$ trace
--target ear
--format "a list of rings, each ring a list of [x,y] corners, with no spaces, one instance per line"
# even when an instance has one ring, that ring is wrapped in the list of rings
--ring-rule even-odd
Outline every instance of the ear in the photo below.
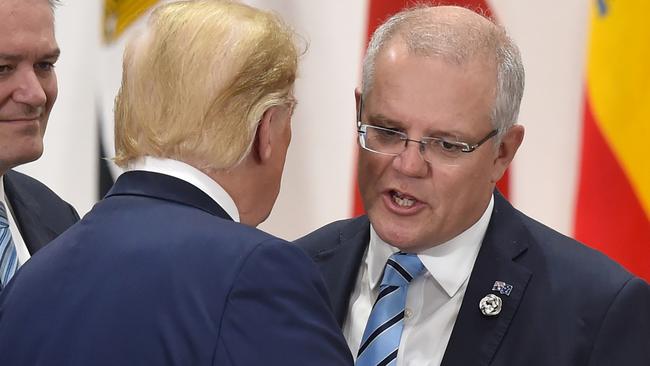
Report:
[[[260,163],[266,162],[272,156],[272,144],[271,121],[276,109],[272,107],[264,112],[257,126],[256,136],[253,148],[256,160]]]
[[[524,138],[524,126],[516,124],[508,129],[508,130],[502,138],[498,148],[497,155],[494,162],[494,167],[495,167],[492,178],[492,182],[495,183],[501,178],[514,158],[516,153]]]

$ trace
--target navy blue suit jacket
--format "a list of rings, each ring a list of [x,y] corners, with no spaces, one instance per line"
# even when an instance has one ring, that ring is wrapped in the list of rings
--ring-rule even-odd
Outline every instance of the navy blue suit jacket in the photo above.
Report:
[[[650,287],[642,280],[632,275],[602,254],[556,232],[526,216],[512,207],[500,194],[496,193],[493,214],[468,283],[467,289],[442,362],[444,366],[487,365],[561,366],[565,365],[614,366],[650,366]],[[338,322],[342,325],[347,314],[349,298],[354,287],[358,271],[369,240],[369,222],[366,215],[355,219],[339,221],[324,227],[296,242],[309,253],[322,270]],[[497,317],[485,317],[479,309],[479,301],[490,292],[499,296],[503,299],[503,309]],[[507,296],[491,290],[495,281],[502,281],[513,286],[511,294]]]
[[[122,174],[106,197],[78,223],[42,250],[23,266],[0,297],[0,365],[184,365],[352,365],[351,356],[330,309],[325,288],[317,268],[299,248],[256,229],[233,222],[221,207],[193,185],[166,175],[138,171]]]
[[[4,176],[5,193],[10,204],[21,235],[29,251],[32,255],[62,233],[64,231],[79,220],[79,216],[73,207],[59,197],[42,183],[28,176],[10,169]]]

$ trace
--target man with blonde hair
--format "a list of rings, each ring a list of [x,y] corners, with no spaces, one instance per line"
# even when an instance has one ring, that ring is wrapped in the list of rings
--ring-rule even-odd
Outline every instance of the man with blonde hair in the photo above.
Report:
[[[558,233],[514,209],[494,187],[514,157],[524,137],[524,127],[516,123],[524,87],[524,71],[519,51],[502,27],[466,8],[420,6],[397,13],[375,31],[364,60],[362,89],[356,91],[359,146],[358,185],[367,215],[333,223],[297,241],[309,252],[321,268],[332,299],[334,311],[359,366],[394,365],[538,365],[650,365],[650,289],[646,283],[601,254]]]
[[[207,0],[171,3],[155,9],[144,32],[129,43],[125,52],[122,86],[115,103],[116,162],[127,170],[104,198],[82,220],[23,267],[0,299],[0,365],[352,365],[352,358],[328,306],[326,291],[316,267],[300,249],[254,228],[269,215],[279,190],[282,171],[291,135],[291,121],[298,54],[293,32],[274,15],[235,2]]]

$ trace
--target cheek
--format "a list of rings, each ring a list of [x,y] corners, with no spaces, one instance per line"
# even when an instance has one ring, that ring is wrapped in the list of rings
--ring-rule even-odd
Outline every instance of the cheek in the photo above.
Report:
[[[367,208],[370,206],[372,200],[377,199],[377,197],[382,190],[383,174],[388,166],[390,165],[390,159],[381,159],[381,156],[374,156],[364,151],[359,151],[358,160],[358,181],[360,193]]]
[[[358,157],[358,179],[361,186],[365,187],[375,180],[377,167],[376,169],[376,165],[373,161],[373,159],[369,158],[365,152],[360,151]]]
[[[283,156],[283,166],[287,155],[290,145],[292,138],[292,132],[291,127],[289,122],[284,132],[284,147],[282,152]]]
[[[433,169],[432,177],[429,183],[430,191],[434,193],[434,198],[440,202],[450,202],[463,201],[476,193],[480,186],[484,185],[484,174],[476,170],[479,167],[472,165],[462,165],[458,166],[450,166],[438,169]],[[453,210],[458,207],[458,203],[447,204],[449,210]]]
[[[494,162],[491,155],[486,154],[481,160],[475,167],[473,176],[472,178],[475,182],[475,184],[483,185],[487,187],[494,182],[494,177],[496,173],[497,167]]]
[[[284,132],[284,138],[287,144],[288,144],[291,142],[292,138],[292,134],[291,119],[289,118],[286,123],[285,125]]]
[[[472,206],[475,204],[482,203],[486,197],[490,195],[493,189],[493,185],[491,182],[491,166],[488,161],[481,160],[471,165],[466,166],[463,174],[458,174],[457,177],[451,185],[451,189],[450,196],[457,200],[456,209],[462,211],[466,211],[468,205]]]
[[[5,109],[9,107],[5,106],[9,103],[13,92],[15,88],[7,82],[5,81],[1,81],[0,79],[0,113]]]
[[[42,86],[47,98],[46,104],[48,113],[52,108],[57,98],[58,94],[58,84],[57,79],[55,74],[53,73],[50,78],[46,79],[43,83]]]

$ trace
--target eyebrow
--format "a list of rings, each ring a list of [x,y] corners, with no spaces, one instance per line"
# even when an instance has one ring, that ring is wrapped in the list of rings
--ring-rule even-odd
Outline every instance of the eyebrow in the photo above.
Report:
[[[45,59],[49,59],[54,58],[58,59],[61,53],[60,49],[58,48],[57,48],[52,51],[48,53],[45,54],[43,58]]]
[[[22,55],[4,53],[0,53],[0,59],[16,62],[21,60],[25,57]],[[58,59],[61,53],[60,49],[58,48],[57,48],[51,51],[50,51],[39,57],[37,58],[40,59]]]
[[[369,123],[380,123],[385,124],[385,128],[398,129],[405,130],[406,128],[404,123],[394,119],[388,117],[380,113],[378,114],[371,114],[367,117]],[[467,137],[457,131],[451,131],[433,130],[421,137],[427,137],[446,138],[458,141],[460,141],[467,138]]]
[[[393,126],[393,127],[398,128],[402,128],[404,124],[396,120],[390,118],[382,114],[369,114],[367,118],[369,122],[378,122]]]

